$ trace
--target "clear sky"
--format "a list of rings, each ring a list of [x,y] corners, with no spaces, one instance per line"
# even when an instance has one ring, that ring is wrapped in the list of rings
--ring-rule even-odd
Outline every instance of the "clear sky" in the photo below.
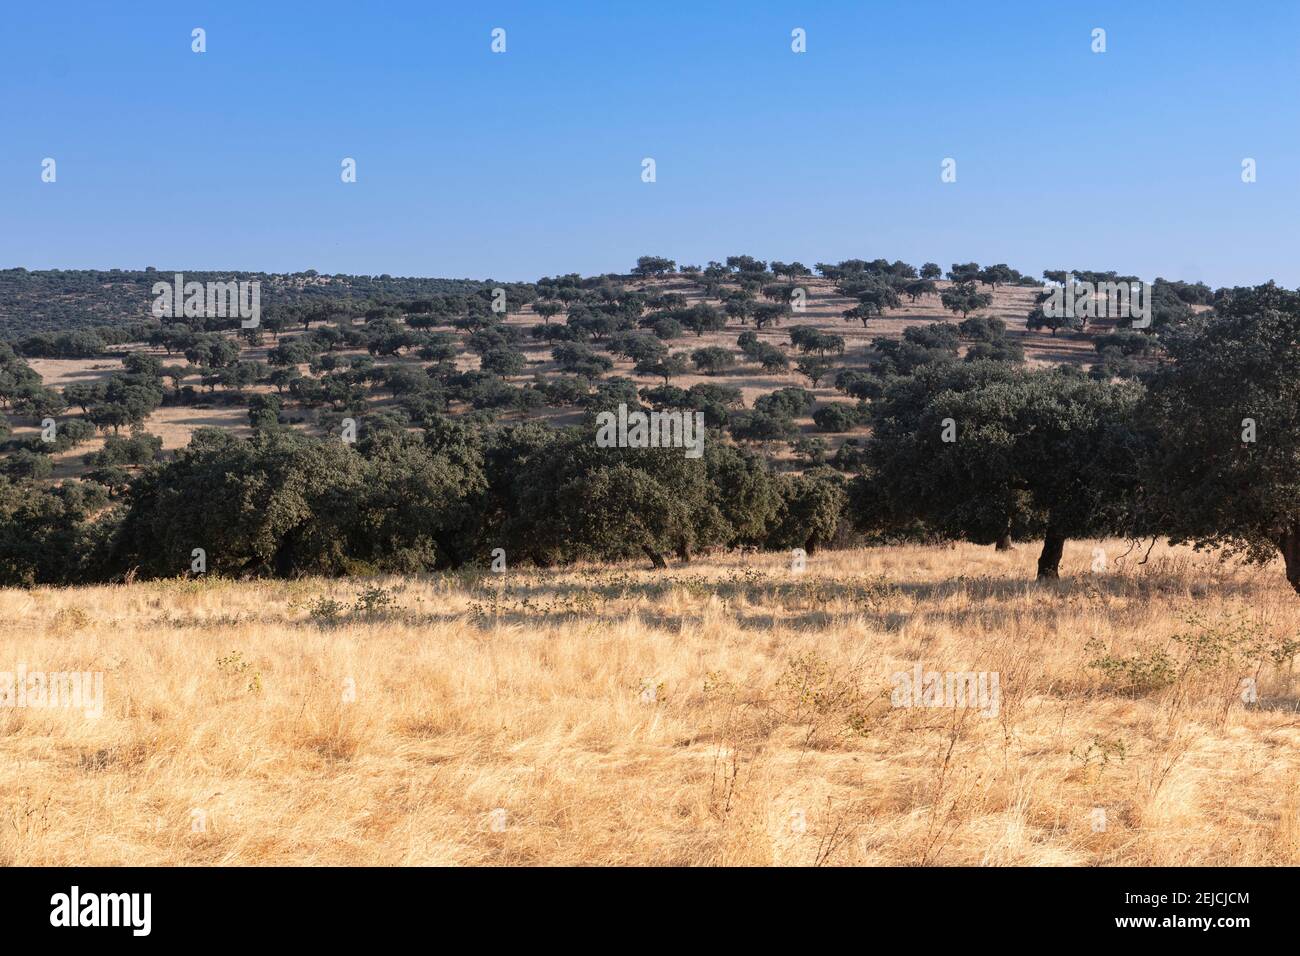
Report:
[[[1107,269],[1224,284],[1300,281],[1300,2],[1250,2],[885,2],[529,2],[120,2],[6,3],[0,40],[0,267],[294,270],[528,280],[551,273],[626,271],[642,253],[698,264],[738,253],[811,263],[848,258],[1004,262],[1035,275],[1045,268]],[[357,183],[340,182],[342,158],[356,158]],[[191,53],[192,28],[207,30],[207,53]],[[939,181],[943,158],[957,160],[957,183]],[[1240,181],[1244,157],[1256,159],[1258,182]],[[41,183],[43,158],[57,160],[57,182]],[[641,182],[642,158],[656,159],[657,182]],[[791,52],[793,28],[806,29],[807,53]],[[1106,29],[1107,53],[1091,52],[1093,28]],[[494,27],[506,29],[506,53],[490,51]]]

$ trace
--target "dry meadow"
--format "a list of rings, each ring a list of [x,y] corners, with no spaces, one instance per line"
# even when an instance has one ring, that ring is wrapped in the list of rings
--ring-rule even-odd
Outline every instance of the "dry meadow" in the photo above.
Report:
[[[1300,604],[1276,568],[1254,569],[1158,545],[1150,555],[1115,541],[1069,545],[1058,585],[1032,582],[1035,548],[897,547],[815,554],[800,574],[783,555],[728,555],[654,573],[635,565],[373,579],[246,582],[185,580],[85,588],[0,591],[1,671],[103,671],[103,714],[97,720],[74,708],[0,707],[0,865],[386,864],[969,865],[1298,864],[1300,857],[1300,689],[1292,667]],[[920,664],[924,671],[996,674],[998,700],[895,707],[896,677]]]

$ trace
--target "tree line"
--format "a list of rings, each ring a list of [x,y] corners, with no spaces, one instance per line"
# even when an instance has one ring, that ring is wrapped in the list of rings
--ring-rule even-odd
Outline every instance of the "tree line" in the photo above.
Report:
[[[816,548],[843,540],[847,528],[879,540],[918,536],[990,544],[1042,539],[1038,577],[1055,578],[1068,539],[1102,535],[1161,536],[1262,561],[1281,555],[1290,585],[1300,588],[1300,296],[1272,285],[1231,291],[1168,337],[1161,363],[1142,380],[1102,380],[1068,367],[1035,369],[995,359],[922,362],[877,382],[850,379],[870,410],[871,434],[858,449],[851,479],[832,467],[811,467],[801,474],[777,473],[766,458],[711,429],[702,460],[687,460],[678,449],[598,448],[589,408],[585,424],[566,428],[430,417],[418,431],[377,417],[354,443],[309,437],[268,420],[250,440],[204,429],[170,461],[153,462],[117,494],[92,481],[45,484],[6,480],[0,487],[0,580],[7,584],[73,583],[185,574],[196,547],[205,553],[208,573],[255,576],[433,570],[485,564],[498,546],[515,562],[540,565],[641,556],[657,567],[711,548]],[[773,396],[764,409],[807,407],[797,390]]]

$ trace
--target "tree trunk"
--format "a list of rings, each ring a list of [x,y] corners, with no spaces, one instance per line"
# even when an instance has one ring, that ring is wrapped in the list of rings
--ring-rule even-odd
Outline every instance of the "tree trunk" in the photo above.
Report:
[[[678,559],[685,564],[691,562],[691,551],[688,543],[683,539],[678,545],[676,552]]]
[[[1059,579],[1059,565],[1061,560],[1066,539],[1064,535],[1049,529],[1045,537],[1043,548],[1038,560],[1037,575],[1038,580]]]
[[[805,543],[804,549],[807,556],[811,556],[816,553],[817,545],[817,540],[815,536],[810,536]]]
[[[1292,525],[1280,538],[1279,545],[1285,564],[1286,576],[1293,589],[1300,593],[1300,525]]]
[[[995,550],[1000,552],[1013,550],[1012,539],[1010,532],[1006,531],[997,540],[995,544]]]
[[[666,569],[668,566],[663,556],[648,545],[643,545],[643,549],[652,562],[654,569]]]

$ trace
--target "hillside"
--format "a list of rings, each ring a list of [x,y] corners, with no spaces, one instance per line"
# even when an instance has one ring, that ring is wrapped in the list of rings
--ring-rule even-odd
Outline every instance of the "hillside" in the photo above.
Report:
[[[835,369],[863,367],[871,360],[873,338],[899,340],[905,329],[956,321],[934,295],[903,303],[865,324],[842,317],[856,302],[836,292],[834,281],[810,276],[800,281],[807,291],[807,308],[755,332],[759,339],[798,357],[790,347],[789,331],[801,325],[844,338],[844,353],[833,357],[833,371],[814,387],[792,367],[783,372],[766,372],[742,356],[735,367],[707,375],[690,370],[674,378],[672,385],[685,389],[702,384],[738,388],[741,406],[751,408],[758,397],[789,386],[810,390],[819,405],[847,402],[845,394],[834,387]],[[160,437],[164,451],[184,447],[195,428],[217,426],[246,435],[251,432],[247,409],[249,396],[279,391],[266,381],[232,390],[219,386],[203,387],[204,369],[193,365],[188,375],[174,383],[177,391],[187,384],[198,392],[184,405],[169,396],[142,423],[145,430]],[[990,290],[992,305],[977,314],[1006,322],[1006,338],[1022,347],[1029,367],[1070,364],[1086,369],[1096,362],[1095,337],[1111,329],[1110,321],[1097,321],[1087,334],[1031,332],[1024,326],[1038,287],[1000,286]],[[514,345],[528,363],[520,372],[501,376],[517,389],[565,374],[550,354],[555,343],[533,338],[527,333],[545,321],[528,305],[506,315],[504,324],[524,334]],[[91,358],[28,358],[28,363],[51,388],[104,383],[123,370],[122,358],[108,355]],[[720,305],[720,299],[707,297],[697,283],[683,276],[649,281],[627,277],[626,289],[648,295],[681,294],[688,307],[703,303]],[[738,355],[737,335],[754,326],[731,319],[725,329],[696,335],[688,332],[666,343],[673,352],[718,347]],[[239,348],[238,361],[267,364],[272,347],[305,331],[336,324],[323,319],[250,345],[231,330],[221,334]],[[54,478],[81,477],[88,471],[83,458],[101,448],[107,430],[93,439],[51,456]],[[571,424],[582,418],[580,407],[542,403],[522,410],[504,410],[505,417]],[[809,410],[793,418],[799,435],[824,439],[828,458],[847,439],[868,433],[866,423],[832,434],[819,432]],[[348,303],[375,291],[349,277],[328,280],[317,276],[311,294]],[[322,410],[283,396],[282,420],[317,435],[327,432],[319,423]],[[626,378],[642,389],[664,384],[657,377],[635,371],[635,360],[612,354],[613,367],[603,378]],[[470,331],[445,330],[456,342],[456,367],[462,371],[478,369],[482,361],[468,346]],[[399,354],[373,356],[376,369],[404,366],[424,372],[432,363],[418,358],[412,349]],[[364,401],[368,412],[393,411],[399,403],[376,382]],[[169,366],[184,357],[134,342],[115,349],[122,354],[144,353]],[[31,441],[39,432],[37,419],[14,417],[12,437]],[[330,353],[342,363],[369,356],[365,348],[340,346]],[[794,464],[791,446],[779,442],[768,450],[778,462]],[[388,292],[431,294],[431,288],[395,287]],[[452,414],[471,410],[469,404],[452,402]],[[367,322],[358,316],[349,325],[363,330]],[[305,363],[295,367],[304,375],[313,374]],[[941,291],[953,284],[942,280],[936,284]],[[563,324],[564,313],[548,321]],[[280,295],[278,284],[267,295]]]
[[[1004,548],[1014,541],[1043,541],[1037,576],[1056,579],[1064,541],[1113,534],[1199,544],[1260,561],[1282,554],[1288,583],[1300,591],[1300,525],[1290,512],[1295,407],[1285,397],[1300,296],[1271,284],[1231,290],[1105,273],[1044,272],[1045,286],[1004,264],[953,263],[944,281],[940,265],[854,259],[808,266],[733,256],[702,268],[643,255],[630,275],[560,276],[420,299],[353,299],[259,305],[252,283],[187,283],[164,297],[156,322],[133,325],[117,345],[93,332],[40,334],[0,348],[0,401],[8,410],[0,492],[0,581],[77,584],[214,572],[221,576],[403,573],[482,566],[498,548],[538,567],[645,556],[655,567],[718,551],[962,540]]]
[[[74,331],[84,329],[105,330],[151,319],[152,285],[161,280],[172,280],[173,270],[32,270],[12,268],[0,270],[0,340],[15,342],[33,333]],[[179,270],[191,281],[258,280],[268,295],[283,304],[390,297],[412,297],[473,292],[485,283],[468,280],[350,276],[321,276],[312,271],[296,274],[276,274],[257,272],[217,272],[205,270]]]

